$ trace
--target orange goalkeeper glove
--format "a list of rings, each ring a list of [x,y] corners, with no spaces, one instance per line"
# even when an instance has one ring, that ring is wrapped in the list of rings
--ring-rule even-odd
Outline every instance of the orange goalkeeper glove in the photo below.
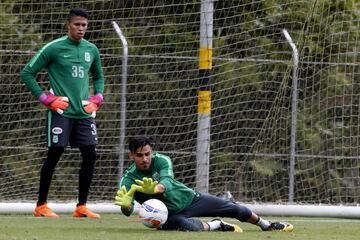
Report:
[[[39,96],[38,100],[44,105],[48,108],[59,113],[59,114],[63,114],[63,111],[67,109],[69,105],[69,101],[67,97],[61,96],[55,96],[54,94],[50,93],[43,93]]]
[[[101,106],[103,102],[103,96],[101,93],[97,93],[95,96],[91,96],[88,100],[84,100],[83,99],[82,104],[84,107],[85,112],[92,115],[93,119],[94,118],[96,117],[96,113]]]

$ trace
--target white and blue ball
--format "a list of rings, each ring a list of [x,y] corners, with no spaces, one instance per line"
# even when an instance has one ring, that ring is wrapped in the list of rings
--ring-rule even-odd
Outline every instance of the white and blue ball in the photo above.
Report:
[[[166,222],[168,215],[168,210],[165,204],[161,201],[157,199],[149,199],[142,204],[140,209],[139,212],[139,216],[140,220],[146,227],[153,228],[157,228],[161,226]]]

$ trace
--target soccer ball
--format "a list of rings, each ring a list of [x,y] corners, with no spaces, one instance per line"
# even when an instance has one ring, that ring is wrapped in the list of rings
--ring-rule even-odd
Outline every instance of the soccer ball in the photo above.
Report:
[[[157,228],[161,226],[166,222],[168,215],[168,210],[165,204],[161,201],[157,199],[149,199],[142,204],[140,209],[139,212],[139,217],[141,221],[146,227],[153,228]]]

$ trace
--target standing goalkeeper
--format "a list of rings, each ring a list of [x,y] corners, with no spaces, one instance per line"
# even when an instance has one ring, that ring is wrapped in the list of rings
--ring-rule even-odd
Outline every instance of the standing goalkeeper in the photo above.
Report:
[[[211,195],[199,193],[189,188],[180,182],[174,179],[171,159],[167,156],[152,151],[154,143],[149,137],[137,137],[130,140],[129,145],[129,156],[134,162],[126,171],[123,176],[120,183],[120,188],[115,199],[115,204],[119,205],[124,215],[129,216],[134,210],[134,199],[141,204],[148,199],[156,198],[164,202],[168,209],[169,213],[167,221],[160,229],[165,230],[198,231],[215,231],[213,230],[240,232],[242,231],[240,227],[234,224],[227,223],[218,218],[208,222],[204,222],[194,217],[225,217],[234,218],[242,222],[247,222],[258,225],[263,231],[280,231],[291,232],[293,228],[292,224],[281,222],[271,222],[260,217],[246,207],[224,199]]]
[[[67,35],[54,40],[44,46],[31,60],[21,72],[21,78],[31,92],[43,105],[49,109],[47,113],[47,134],[48,152],[47,157],[42,167],[40,177],[40,184],[37,205],[34,212],[35,217],[59,217],[46,204],[50,185],[54,170],[69,141],[72,147],[78,147],[82,155],[82,161],[79,173],[79,183],[78,204],[72,216],[77,217],[101,218],[99,214],[91,212],[86,206],[89,191],[93,175],[96,156],[97,133],[94,118],[103,101],[104,80],[98,48],[93,44],[83,39],[88,26],[88,14],[84,9],[74,8],[69,12],[66,23],[68,31]],[[50,82],[51,91],[46,92],[40,87],[36,80],[37,73],[46,68]],[[93,87],[95,95],[89,97],[89,71],[93,76]]]

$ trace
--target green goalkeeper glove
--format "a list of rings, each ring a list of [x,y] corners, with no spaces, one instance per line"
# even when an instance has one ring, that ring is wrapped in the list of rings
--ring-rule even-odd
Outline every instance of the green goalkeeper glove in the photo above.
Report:
[[[142,181],[140,180],[136,180],[134,181],[138,184],[133,186],[137,189],[135,190],[146,194],[155,194],[159,193],[159,192],[156,186],[157,186],[158,182],[153,180],[152,178],[148,178],[144,177]]]
[[[136,190],[134,186],[136,185],[134,184],[133,184],[130,189],[131,190],[127,191],[125,186],[122,186],[121,189],[118,190],[115,199],[115,204],[119,206],[124,208],[128,208],[131,206]]]

